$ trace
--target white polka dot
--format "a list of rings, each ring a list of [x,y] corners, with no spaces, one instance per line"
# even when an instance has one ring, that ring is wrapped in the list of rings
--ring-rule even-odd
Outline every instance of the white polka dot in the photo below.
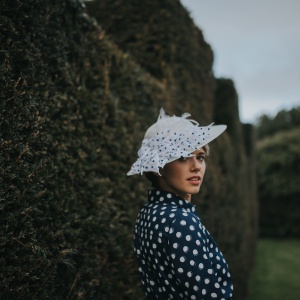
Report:
[[[191,235],[187,235],[186,238],[187,241],[190,241],[192,239]]]
[[[195,248],[193,251],[193,255],[196,255],[194,256],[198,255],[198,252]]]
[[[213,298],[217,298],[217,294],[216,293],[212,293],[211,296]]]
[[[185,253],[188,252],[189,249],[186,245],[185,247],[184,245],[183,250]]]
[[[178,247],[178,243],[174,243],[173,246],[174,249],[177,249]]]
[[[208,269],[207,271],[210,275],[211,273],[212,275],[213,271],[212,269]]]
[[[195,295],[191,295],[191,299],[194,299],[192,300],[196,299],[196,296]]]
[[[150,281],[151,286],[152,285],[154,285],[156,284],[152,281]]]
[[[221,288],[220,287],[219,283],[215,283],[215,287],[217,288]]]
[[[183,269],[181,268],[179,268],[178,271],[179,273],[183,273]]]
[[[189,287],[189,283],[187,282],[185,282],[185,286],[188,288]]]
[[[202,270],[204,267],[203,263],[200,263],[199,265],[199,269]]]
[[[194,266],[196,264],[194,260],[191,260],[190,263],[191,266]]]
[[[202,294],[205,295],[206,295],[207,292],[206,289],[202,289]]]
[[[207,284],[209,284],[210,280],[207,278],[203,281]]]
[[[192,288],[196,291],[198,291],[200,289],[196,286],[195,286]]]
[[[192,277],[192,272],[188,272],[187,275],[188,277]]]
[[[183,262],[187,259],[183,256],[181,257],[180,258],[180,262]]]
[[[180,225],[185,226],[186,225],[186,221],[185,220],[181,220],[180,223]]]
[[[166,222],[166,218],[163,218],[161,222],[164,223]]]
[[[182,234],[181,232],[177,232],[176,235],[177,238],[179,238],[183,235]]]
[[[170,194],[171,193],[167,194],[167,198],[171,198],[173,196]]]
[[[192,231],[196,230],[194,229],[196,228],[192,225],[190,225],[189,229]]]

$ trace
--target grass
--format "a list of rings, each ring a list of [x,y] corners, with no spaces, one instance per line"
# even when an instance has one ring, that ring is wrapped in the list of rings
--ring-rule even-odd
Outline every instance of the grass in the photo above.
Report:
[[[300,240],[285,240],[261,239],[258,243],[257,253],[255,266],[250,279],[249,294],[248,300],[300,300]]]

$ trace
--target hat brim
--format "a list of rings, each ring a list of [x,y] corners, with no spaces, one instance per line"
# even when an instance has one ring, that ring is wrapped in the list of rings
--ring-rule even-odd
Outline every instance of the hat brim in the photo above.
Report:
[[[215,139],[225,131],[227,127],[227,125],[212,125],[210,129],[210,135],[202,142],[204,143],[200,143],[198,148],[195,150],[191,152],[193,152],[197,150],[202,148],[202,147],[206,145]],[[167,163],[169,163],[178,159],[180,158],[178,157],[170,157]]]

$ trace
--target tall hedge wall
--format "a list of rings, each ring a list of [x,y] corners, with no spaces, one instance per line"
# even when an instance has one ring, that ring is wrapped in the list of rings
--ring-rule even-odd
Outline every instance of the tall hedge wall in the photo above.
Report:
[[[129,53],[143,68],[159,81],[168,92],[165,105],[168,110],[179,114],[184,110],[193,112],[196,117],[204,122],[211,120],[213,112],[214,80],[212,71],[213,53],[210,46],[205,42],[202,32],[195,26],[186,10],[182,6],[179,0],[145,1],[133,0],[95,0],[87,3],[88,13],[94,17],[110,37],[125,53]]]
[[[260,207],[260,235],[264,237],[289,238],[299,238],[300,232],[300,204],[299,200],[300,196],[300,179],[299,175],[300,169],[300,146],[299,142],[300,130],[299,126],[292,129],[286,129],[266,137],[259,141],[257,145],[258,153],[258,166],[257,170],[259,179],[258,184]]]
[[[164,92],[157,81],[150,76],[106,38],[105,32],[84,15],[79,1],[44,1],[43,0],[1,2],[1,92],[0,110],[1,118],[0,179],[1,204],[0,249],[1,264],[0,299],[127,299],[132,299],[133,292],[138,297],[142,295],[132,255],[132,209],[144,198],[139,196],[139,181],[127,180],[125,175],[146,125],[153,121],[152,116],[157,113]]]
[[[79,0],[50,1],[29,0],[0,1],[0,37],[1,41],[0,60],[1,77],[0,104],[0,210],[1,214],[0,255],[1,266],[0,299],[142,299],[143,295],[132,252],[132,236],[134,220],[141,204],[146,201],[147,182],[142,178],[126,178],[126,173],[135,158],[144,130],[154,121],[161,105],[171,114],[190,110],[195,118],[206,123],[217,116],[215,91],[216,83],[211,71],[212,51],[178,1],[132,1],[126,6],[124,1],[99,1],[96,5],[106,4],[106,17],[97,18],[98,24],[90,18]],[[236,286],[236,300],[244,297],[249,264],[247,244],[254,242],[254,237],[247,234],[255,227],[248,222],[252,212],[249,208],[249,199],[241,194],[241,188],[245,188],[245,180],[232,175],[236,170],[245,175],[236,162],[248,163],[244,147],[235,147],[235,138],[229,131],[212,144],[212,156],[203,192],[195,201],[201,201],[200,210],[230,262]],[[128,31],[133,30],[137,42],[127,49],[124,45],[130,45],[131,38],[120,43],[119,38],[109,31],[118,24],[120,37],[132,35]],[[224,122],[220,113],[218,122]]]

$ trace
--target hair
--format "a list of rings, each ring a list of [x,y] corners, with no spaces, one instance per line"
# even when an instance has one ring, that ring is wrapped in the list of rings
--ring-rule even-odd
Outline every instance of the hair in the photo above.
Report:
[[[159,188],[159,176],[153,172],[146,172],[144,173],[146,178],[151,182],[151,186],[154,188]],[[209,155],[210,151],[209,145],[207,144],[202,147],[207,157]]]

